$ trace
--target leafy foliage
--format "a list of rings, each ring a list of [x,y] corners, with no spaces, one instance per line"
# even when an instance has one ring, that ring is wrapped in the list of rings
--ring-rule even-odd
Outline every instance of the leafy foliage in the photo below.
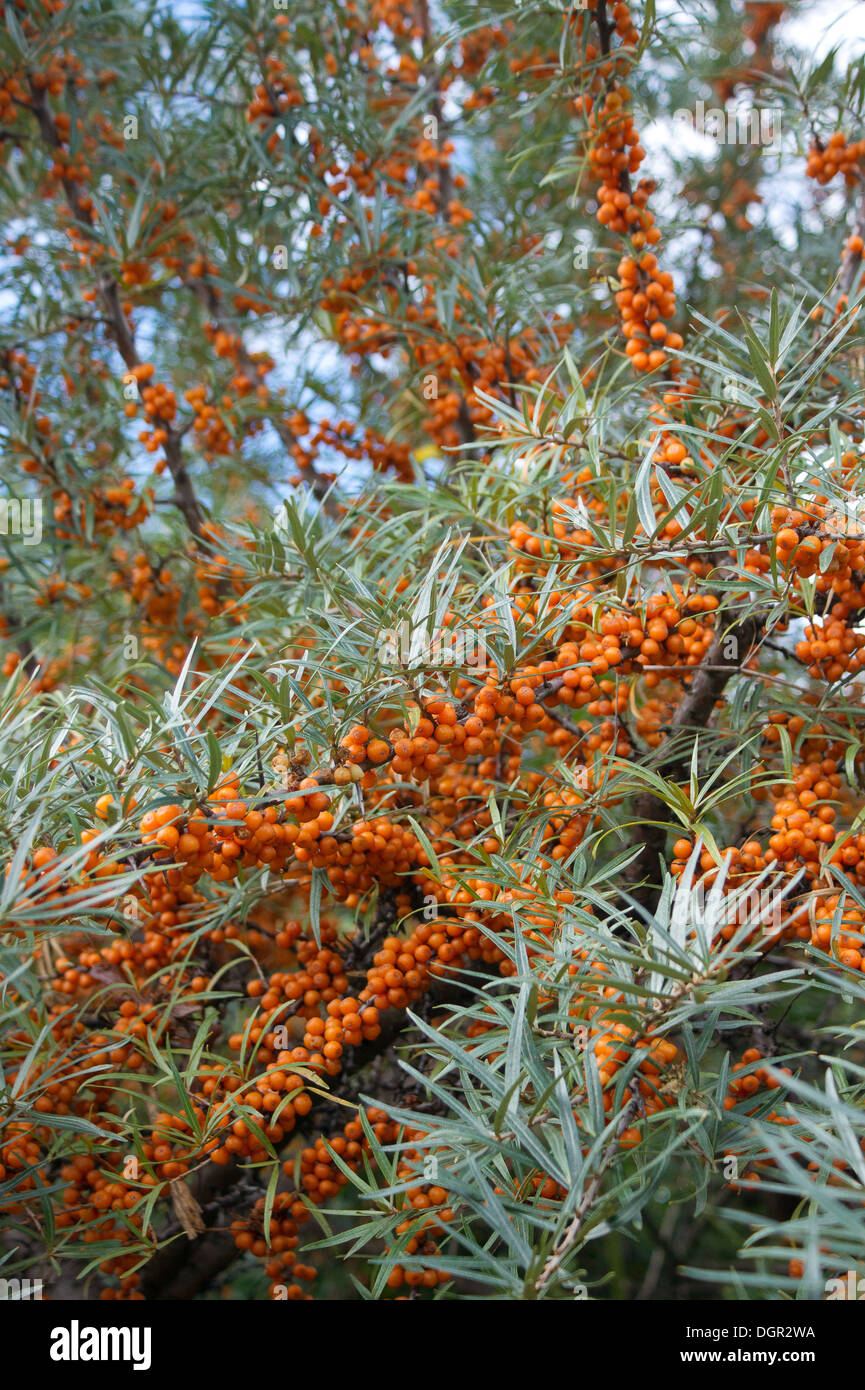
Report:
[[[0,824],[6,869],[0,892],[0,1260],[4,1276],[35,1270],[61,1298],[303,1298],[315,1278],[322,1297],[550,1298],[817,1298],[865,1261],[863,691],[865,587],[861,303],[864,220],[863,60],[802,53],[795,26],[806,6],[712,0],[686,13],[645,5],[362,1],[205,3],[179,15],[157,0],[21,0],[3,6],[1,116],[4,296],[0,300],[0,425],[8,490],[0,530]],[[685,139],[681,117],[700,103],[731,115],[774,108],[772,139]]]

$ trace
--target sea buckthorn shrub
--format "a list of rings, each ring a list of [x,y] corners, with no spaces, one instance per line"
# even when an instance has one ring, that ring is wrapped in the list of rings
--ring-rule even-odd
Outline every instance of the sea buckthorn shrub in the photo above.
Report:
[[[135,1300],[819,1298],[865,1260],[865,415],[862,402],[865,101],[861,69],[802,51],[801,4],[679,7],[592,0],[581,6],[374,0],[168,6],[156,0],[10,0],[1,7],[0,433],[7,490],[0,529],[0,1063],[0,1256],[5,1276],[41,1277],[48,1299]],[[711,105],[728,114],[722,138],[670,135]],[[773,139],[735,135],[737,113],[777,108]]]

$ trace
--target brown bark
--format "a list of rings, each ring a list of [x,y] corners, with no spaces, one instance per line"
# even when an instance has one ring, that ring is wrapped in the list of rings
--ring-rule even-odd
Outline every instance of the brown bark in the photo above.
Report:
[[[201,537],[204,517],[185,464],[179,434],[165,423],[166,439],[164,445],[166,459],[175,487],[174,499],[190,530],[197,538]],[[108,273],[98,281],[98,290],[109,331],[125,365],[129,371],[141,364],[133,336],[121,305],[117,281]],[[32,110],[36,118],[43,140],[54,151],[63,147],[43,91],[32,87]],[[75,180],[65,175],[61,180],[72,215],[81,227],[92,236],[92,226],[89,214],[82,204],[81,185]]]
[[[656,770],[668,780],[680,780],[687,775],[692,744],[684,744],[682,736],[690,732],[696,734],[707,727],[716,703],[731,677],[740,671],[758,636],[761,626],[760,619],[751,613],[730,624],[723,624],[724,610],[720,609],[721,621],[718,634],[676,709],[669,732],[669,751]],[[625,877],[631,896],[643,907],[651,911],[659,895],[656,877],[659,861],[664,853],[668,830],[666,804],[654,792],[648,791],[639,794],[634,800],[634,813],[641,850],[627,868]]]

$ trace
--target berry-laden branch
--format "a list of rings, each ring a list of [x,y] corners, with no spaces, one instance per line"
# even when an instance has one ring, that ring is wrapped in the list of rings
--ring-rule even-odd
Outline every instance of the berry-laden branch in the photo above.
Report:
[[[670,724],[668,749],[654,768],[668,780],[677,781],[688,775],[693,738],[706,729],[717,704],[731,678],[742,671],[757,640],[762,626],[760,618],[752,614],[725,624],[728,609],[723,606],[719,609],[718,634],[676,708]],[[632,897],[646,910],[651,911],[659,893],[657,874],[664,852],[668,832],[666,822],[667,807],[662,799],[651,791],[639,793],[634,800],[633,814],[636,824],[632,843],[643,847],[627,867],[626,876]]]
[[[13,293],[0,296],[0,434],[11,494],[45,505],[44,534],[26,536],[20,506],[0,510],[4,655],[0,687],[1,993],[0,1201],[4,1275],[51,1270],[51,1297],[208,1302],[326,1298],[571,1297],[578,1276],[593,1298],[695,1297],[696,1275],[656,1259],[659,1193],[667,1188],[723,1296],[820,1298],[840,1265],[864,1262],[859,1147],[865,1148],[865,1086],[855,1061],[865,995],[865,633],[863,325],[844,310],[814,344],[813,211],[797,196],[785,221],[750,215],[766,150],[691,159],[684,141],[663,189],[644,174],[641,121],[678,122],[689,91],[760,100],[762,75],[792,105],[777,55],[797,48],[778,5],[719,6],[707,36],[691,15],[603,0],[563,6],[328,0],[310,26],[308,4],[200,7],[178,28],[166,6],[100,0],[98,27],[83,5],[7,5],[0,88],[5,263]],[[865,143],[823,130],[803,174],[858,190]],[[841,266],[842,298],[855,292],[864,242],[861,208]],[[801,54],[815,122],[833,112],[820,72]],[[773,150],[784,178],[804,178],[792,141]],[[724,1196],[748,1197],[747,1250]],[[830,227],[851,216],[832,198],[821,206]],[[137,480],[172,474],[171,498]],[[852,78],[838,120],[857,119]],[[829,1083],[813,1035],[831,1049]]]
[[[193,535],[201,540],[204,517],[183,456],[180,438],[169,423],[165,431],[164,445],[166,458],[175,488],[175,501]],[[109,272],[98,277],[98,290],[104,311],[106,325],[129,372],[142,366],[132,329],[120,301],[118,283]],[[45,91],[31,82],[31,109],[37,121],[45,144],[63,164],[66,158],[67,151],[47,102]],[[64,167],[61,180],[72,215],[84,231],[88,239],[93,238],[93,202],[76,179]]]

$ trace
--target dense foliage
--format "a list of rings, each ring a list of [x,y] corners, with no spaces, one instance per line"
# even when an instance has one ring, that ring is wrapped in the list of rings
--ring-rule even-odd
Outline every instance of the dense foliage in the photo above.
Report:
[[[521,0],[202,0],[5,0],[0,38],[0,417],[5,495],[0,505],[0,831],[6,871],[0,894],[0,1274],[42,1280],[51,1298],[824,1298],[849,1271],[865,1274],[865,710],[865,430],[860,282],[865,233],[865,61],[813,49],[797,3]]]

